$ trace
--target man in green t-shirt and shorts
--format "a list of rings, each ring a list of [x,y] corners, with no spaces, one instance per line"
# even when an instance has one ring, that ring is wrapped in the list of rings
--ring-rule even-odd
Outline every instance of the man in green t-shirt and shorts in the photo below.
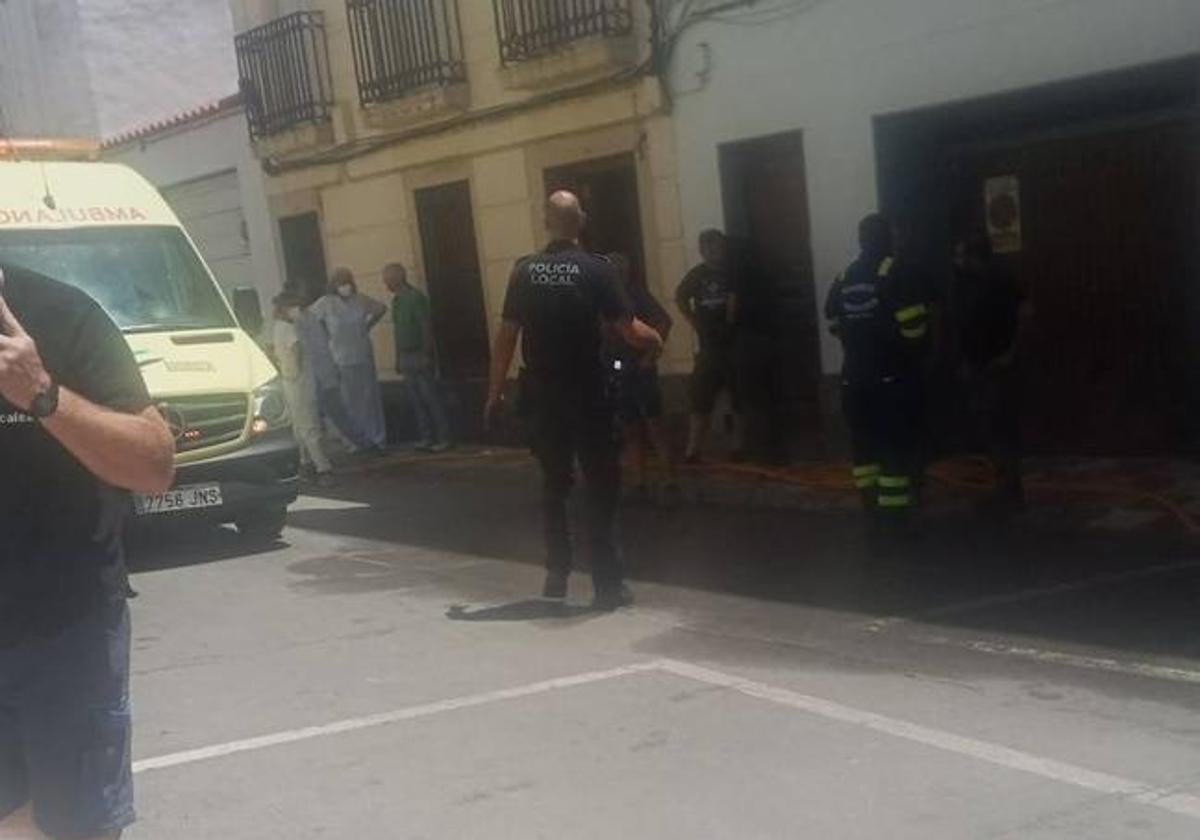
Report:
[[[383,269],[384,282],[393,295],[391,310],[393,319],[396,356],[396,370],[404,377],[418,425],[419,438],[416,448],[422,451],[443,452],[453,447],[446,408],[437,382],[434,343],[429,301],[424,293],[409,283],[407,269],[400,263],[391,263]]]

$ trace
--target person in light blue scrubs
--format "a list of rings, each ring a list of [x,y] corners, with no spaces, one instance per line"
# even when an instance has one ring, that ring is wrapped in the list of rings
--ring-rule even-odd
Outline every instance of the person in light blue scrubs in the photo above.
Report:
[[[332,274],[328,293],[312,305],[310,312],[325,331],[333,360],[337,367],[343,403],[357,426],[373,447],[381,448],[386,445],[387,433],[380,390],[370,332],[387,312],[385,304],[358,292],[354,277],[350,270],[341,267]]]

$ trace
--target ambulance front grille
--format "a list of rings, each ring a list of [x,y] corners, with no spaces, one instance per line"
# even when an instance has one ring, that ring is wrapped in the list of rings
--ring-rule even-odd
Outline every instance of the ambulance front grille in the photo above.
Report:
[[[177,453],[182,454],[238,441],[246,431],[250,407],[248,394],[213,394],[191,397],[175,397],[159,405],[167,421],[175,438]]]

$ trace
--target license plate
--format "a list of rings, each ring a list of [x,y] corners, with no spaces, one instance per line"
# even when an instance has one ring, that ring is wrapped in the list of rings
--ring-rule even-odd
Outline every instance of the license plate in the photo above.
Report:
[[[223,505],[223,499],[220,484],[212,484],[192,485],[176,488],[162,494],[134,495],[134,507],[137,515],[142,516],[181,511],[217,507]]]

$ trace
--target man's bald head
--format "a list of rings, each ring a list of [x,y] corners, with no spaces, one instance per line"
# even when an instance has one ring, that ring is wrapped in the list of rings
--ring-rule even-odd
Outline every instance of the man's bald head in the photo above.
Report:
[[[567,190],[559,190],[549,196],[546,206],[546,228],[554,239],[577,240],[586,222],[586,215],[583,210],[579,199],[574,193]]]

